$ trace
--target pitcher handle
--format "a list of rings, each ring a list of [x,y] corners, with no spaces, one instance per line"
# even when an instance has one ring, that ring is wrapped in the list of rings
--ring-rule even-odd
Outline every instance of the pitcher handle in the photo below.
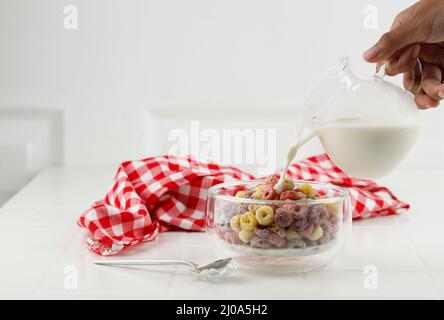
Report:
[[[414,69],[412,69],[411,74],[412,80],[411,84],[405,89],[415,95],[417,93],[422,89],[421,84],[422,65],[419,59],[417,59],[417,63]],[[386,77],[386,72],[388,61],[380,66],[379,70],[374,74],[374,78],[380,80],[384,79],[385,75]]]

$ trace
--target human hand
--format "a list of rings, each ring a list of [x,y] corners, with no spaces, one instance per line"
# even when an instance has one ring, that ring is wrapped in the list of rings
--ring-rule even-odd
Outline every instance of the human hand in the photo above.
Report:
[[[419,108],[424,109],[437,107],[440,100],[444,99],[444,87],[442,83],[444,75],[444,0],[422,0],[397,15],[389,32],[385,33],[376,44],[364,53],[364,59],[369,62],[378,63],[378,68],[382,63],[387,63],[386,75],[404,74],[404,87],[412,92],[415,96],[415,101]],[[411,88],[415,79],[411,79],[414,73],[419,79],[421,85]]]

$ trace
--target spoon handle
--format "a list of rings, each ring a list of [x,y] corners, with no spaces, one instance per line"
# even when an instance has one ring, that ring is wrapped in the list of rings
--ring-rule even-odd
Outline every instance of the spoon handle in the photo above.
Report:
[[[197,265],[191,262],[186,260],[164,259],[154,259],[132,260],[118,260],[104,259],[102,260],[97,260],[93,263],[100,265],[118,265],[122,266],[129,265],[187,265],[193,268],[197,268]]]

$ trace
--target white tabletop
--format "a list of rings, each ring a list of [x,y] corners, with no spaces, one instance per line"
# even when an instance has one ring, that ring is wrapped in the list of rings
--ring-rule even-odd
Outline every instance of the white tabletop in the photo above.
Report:
[[[223,281],[216,283],[205,282],[189,276],[185,270],[179,267],[167,268],[132,268],[97,266],[92,263],[98,256],[84,248],[86,232],[75,225],[76,217],[94,201],[102,198],[112,181],[115,168],[49,168],[40,174],[0,209],[0,298],[65,298],[86,299],[97,298],[176,299],[283,299],[316,298],[444,298],[444,214],[443,210],[444,190],[444,171],[415,171],[393,174],[386,182],[402,199],[410,202],[413,209],[402,215],[378,218],[354,222],[352,234],[344,250],[331,264],[321,270],[305,274],[281,275],[261,273],[239,269]],[[209,246],[204,233],[179,233],[162,233],[156,241],[142,244],[125,252],[121,257],[131,258],[186,258],[201,263],[213,260],[215,254]],[[365,272],[367,265],[373,271],[370,286],[366,285],[370,279]]]

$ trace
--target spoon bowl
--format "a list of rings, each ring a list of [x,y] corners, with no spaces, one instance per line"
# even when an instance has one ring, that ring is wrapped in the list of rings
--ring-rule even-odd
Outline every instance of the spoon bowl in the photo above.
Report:
[[[213,262],[195,267],[195,270],[200,272],[200,271],[212,269],[222,269],[232,262],[232,258],[227,258],[225,259],[220,259]]]

